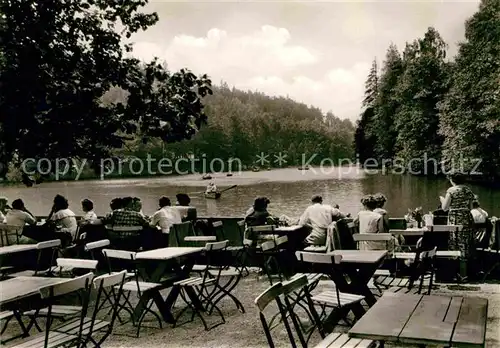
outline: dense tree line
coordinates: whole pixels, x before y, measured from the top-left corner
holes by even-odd
[[[311,164],[318,164],[325,158],[331,159],[331,163],[338,163],[340,159],[353,157],[352,144],[354,125],[348,120],[341,120],[330,112],[325,115],[320,109],[303,104],[284,97],[271,97],[258,92],[242,91],[224,84],[213,87],[213,94],[204,100],[208,123],[192,139],[166,145],[160,141],[142,144],[136,140],[131,143],[127,150],[119,154],[144,158],[149,154],[157,158],[163,157],[176,158],[193,156],[198,159],[205,158],[209,162],[216,157],[227,163],[231,158],[240,160],[247,169],[253,166],[266,167],[280,167],[276,157],[281,153],[286,161],[280,166],[301,165],[304,158]],[[267,163],[260,163],[258,156],[261,152],[269,156]],[[198,165],[196,171],[203,170]]]
[[[490,179],[498,178],[500,173],[500,97],[499,93],[500,49],[500,0],[482,0],[478,11],[465,23],[465,41],[459,44],[458,54],[450,61],[446,56],[447,45],[435,28],[429,28],[423,37],[408,43],[401,53],[393,44],[388,49],[381,71],[377,71],[376,62],[368,77],[366,84],[366,96],[361,117],[357,124],[355,146],[362,162],[370,158],[376,159],[378,165],[401,165],[415,174],[439,174],[446,170],[475,171]]]

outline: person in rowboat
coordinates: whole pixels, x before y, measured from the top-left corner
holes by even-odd
[[[206,189],[205,193],[209,194],[210,193],[216,193],[218,192],[217,185],[216,187],[215,182],[211,181],[208,185]]]

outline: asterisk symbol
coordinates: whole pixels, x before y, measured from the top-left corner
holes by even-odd
[[[267,158],[270,156],[261,151],[260,155],[256,155],[257,159],[255,162],[260,165],[263,166],[268,163],[269,163],[269,160]]]
[[[286,153],[279,152],[278,155],[274,154],[275,160],[275,161],[273,162],[278,163],[279,166],[283,166],[282,165],[287,163],[286,159],[287,155]]]

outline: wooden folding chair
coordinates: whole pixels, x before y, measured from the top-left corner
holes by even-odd
[[[273,282],[272,276],[275,274],[278,276],[280,282],[284,280],[285,276],[283,272],[281,259],[283,254],[286,250],[282,248],[284,244],[288,242],[288,236],[282,236],[277,238],[274,240],[270,240],[265,242],[260,245],[260,250],[256,253],[262,257],[262,262],[261,266],[269,281],[272,286]]]
[[[88,346],[89,343],[99,348],[103,342],[107,339],[112,332],[114,324],[120,304],[121,297],[123,293],[122,288],[126,278],[126,270],[113,274],[107,274],[96,277],[93,281],[93,286],[97,293],[95,299],[95,303],[94,308],[90,316],[86,316],[84,320],[82,333],[85,346]],[[75,335],[79,328],[79,320],[75,320],[67,322],[53,330],[55,331],[73,335]],[[110,293],[112,297],[112,308],[103,317],[100,312],[103,307],[102,303],[107,301],[107,293]],[[101,337],[97,338],[98,334]]]
[[[259,310],[259,316],[268,344],[270,348],[276,348],[275,344],[271,335],[271,331],[275,329],[277,325],[273,327],[268,322],[266,318],[265,311],[271,303],[276,303],[281,319],[279,322],[284,324],[290,342],[291,348],[297,348],[297,345],[289,323],[287,319],[288,314],[288,310],[279,297],[283,294],[283,287],[281,283],[277,283],[271,286],[257,297],[254,302]]]
[[[87,270],[92,272],[96,270],[97,265],[97,261],[91,260],[58,258],[56,261],[57,265],[53,273],[59,273],[59,276],[66,274],[73,276],[73,271],[76,269]],[[51,308],[50,318],[65,321],[78,315],[79,315],[82,310],[82,305],[64,305],[54,304]],[[36,320],[39,318],[45,318],[49,317],[49,308],[45,307],[37,310],[31,310],[22,314],[30,319],[27,329],[28,332],[34,325],[40,333],[43,331]],[[84,300],[80,299],[81,304]]]
[[[432,290],[435,273],[435,264],[437,252],[437,246],[433,250],[417,252],[412,268],[413,268],[412,272],[408,278],[395,278],[389,285],[393,286],[387,291],[394,292],[399,292],[417,294],[421,294],[424,287],[427,287],[426,295],[430,295]],[[414,286],[415,281],[420,281],[417,290]]]
[[[48,241],[36,243],[37,259],[36,263],[35,270],[27,270],[11,274],[9,275],[15,277],[20,276],[35,276],[43,274],[50,274],[52,270],[52,266],[59,247],[61,246],[61,240],[59,239]],[[42,270],[40,269],[46,253],[50,253],[50,266],[48,270]]]
[[[322,315],[326,307],[331,308],[337,312],[339,318],[346,320],[347,314],[352,310],[358,318],[365,311],[361,305],[361,301],[366,297],[359,295],[340,292],[336,285],[334,290],[326,290],[312,297],[313,302],[322,306],[323,310]],[[313,269],[319,270],[319,272],[329,276],[334,283],[337,278],[343,276],[342,272],[339,267],[342,259],[342,255],[316,253],[297,251],[296,256],[299,261],[310,264]]]
[[[107,249],[103,249],[102,251],[107,261],[110,275],[113,271],[111,263],[111,259],[123,261],[127,261],[128,265],[127,266],[134,275],[134,279],[125,283],[122,290],[128,294],[124,297],[124,301],[119,306],[117,315],[120,321],[119,315],[122,309],[130,314],[133,324],[137,326],[137,337],[139,337],[141,325],[147,312],[155,316],[159,323],[160,328],[162,328],[162,318],[155,312],[151,308],[153,304],[153,300],[151,298],[144,307],[144,310],[139,318],[138,322],[135,322],[133,314],[134,308],[129,299],[130,293],[135,293],[139,301],[145,293],[151,291],[157,291],[163,284],[139,281],[139,278],[136,261],[136,253],[129,251]],[[107,301],[112,302],[108,297]]]
[[[206,267],[202,277],[191,277],[175,282],[173,286],[178,288],[182,299],[188,305],[180,311],[175,320],[174,327],[179,326],[178,322],[180,318],[186,310],[191,309],[192,313],[190,323],[194,320],[195,315],[199,317],[203,324],[206,331],[210,330],[225,323],[225,319],[223,313],[214,301],[220,296],[220,290],[219,281],[224,267],[221,261],[229,241],[226,240],[221,242],[207,243],[205,247]],[[201,303],[204,307],[204,309],[209,315],[215,309],[221,318],[221,322],[209,327],[206,322],[199,308],[192,303],[187,292],[188,288],[193,289],[198,296]],[[239,301],[235,301],[238,307]]]
[[[249,276],[249,271],[247,263],[251,255],[248,250],[249,245],[244,243],[245,237],[245,220],[241,220],[237,222],[239,237],[239,244],[235,246],[229,246],[225,249],[228,251],[235,252],[234,258],[237,266],[242,272],[242,276]]]
[[[188,235],[183,238],[184,242],[197,243],[203,243],[203,245],[206,243],[226,240],[224,239],[218,240],[217,235]],[[193,223],[189,221],[182,224],[186,224],[186,227],[182,226],[178,226],[179,230],[177,233],[180,236],[191,233],[195,233],[196,230],[192,224]],[[218,221],[211,225],[216,229],[222,226],[222,222]],[[187,232],[182,232],[181,229],[187,229]],[[192,231],[190,228],[191,225]]]
[[[144,226],[120,226],[116,225],[111,227],[111,229],[108,233],[108,238],[110,241],[112,246],[117,249],[133,251],[139,251],[142,247],[142,240],[141,236],[144,229]]]
[[[63,346],[71,346],[79,348],[85,346],[83,336],[82,336],[84,321],[88,309],[91,285],[92,278],[95,276],[92,272],[88,274],[60,283],[47,287],[41,288],[39,291],[42,299],[48,303],[47,312],[47,318],[45,326],[45,332],[25,339],[18,344],[10,347],[22,348],[35,347],[53,348]],[[52,316],[52,308],[58,300],[66,295],[73,294],[79,292],[82,298],[82,309],[80,313],[80,318],[77,323],[77,329],[75,334],[71,334],[57,331],[52,328],[53,320],[51,320]]]

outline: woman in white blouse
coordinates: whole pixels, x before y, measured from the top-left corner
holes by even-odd
[[[48,218],[49,222],[55,226],[55,230],[56,234],[63,234],[66,236],[62,238],[65,242],[71,242],[75,237],[78,226],[76,220],[75,213],[69,209],[69,205],[68,200],[64,197],[60,195],[56,195],[54,199],[54,204],[51,212]]]

